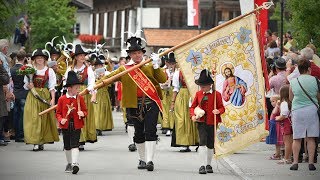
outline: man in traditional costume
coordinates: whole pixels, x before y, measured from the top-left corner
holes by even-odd
[[[162,110],[161,97],[161,91],[159,83],[164,83],[166,80],[166,74],[159,68],[161,61],[158,55],[154,54],[152,56],[153,61],[138,68],[120,77],[119,79],[122,83],[122,107],[126,108],[128,123],[128,131],[133,125],[135,130],[133,141],[136,143],[139,156],[139,160],[138,169],[146,169],[153,172],[154,168],[153,159],[155,151],[155,147],[158,136],[156,135],[157,129],[157,122],[160,109]],[[128,49],[126,50],[131,59],[127,64],[121,66],[109,75],[104,77],[105,79],[120,73],[144,61],[143,56],[145,52],[144,48],[141,43],[141,38],[133,36],[127,40]]]

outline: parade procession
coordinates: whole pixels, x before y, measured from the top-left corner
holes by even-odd
[[[227,0],[33,0],[5,0],[1,5],[0,57],[0,97],[0,179],[195,179],[320,179],[318,158],[320,147],[320,60],[319,55],[320,37],[318,25],[320,21],[317,11],[320,6],[320,0]]]

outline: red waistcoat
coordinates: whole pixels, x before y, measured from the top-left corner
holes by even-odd
[[[69,123],[69,121],[72,117],[74,120],[74,125],[75,129],[81,129],[84,125],[84,123],[83,116],[80,120],[77,113],[78,111],[78,106],[77,99],[73,98],[67,98],[66,95],[64,95],[60,97],[58,101],[58,105],[56,111],[56,117],[59,123],[59,127],[63,129],[68,129]],[[85,116],[87,116],[88,112],[85,104],[84,99],[82,96],[77,96],[77,98],[80,98],[80,107]],[[68,116],[67,119],[69,120],[63,125],[61,124],[61,120],[64,118],[66,118],[67,110],[68,112],[68,106],[66,105],[70,105],[72,104],[74,108]]]
[[[216,110],[217,108],[220,112],[220,114],[218,115],[216,115],[216,126],[220,121],[221,123],[221,116],[219,116],[225,112],[225,109],[222,100],[221,94],[217,91],[213,91],[213,93],[203,94],[203,91],[201,90],[197,92],[190,108],[190,117],[194,116],[194,109],[198,106],[205,111],[205,115],[198,121],[202,122],[206,122],[209,125],[214,125],[214,116],[215,116],[212,112],[214,109],[214,104],[215,98],[214,100],[214,95],[216,92]],[[203,100],[203,99],[205,95],[207,96],[207,100]]]

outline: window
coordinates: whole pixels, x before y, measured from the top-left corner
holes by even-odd
[[[74,27],[74,33],[75,35],[79,35],[80,33],[80,23],[76,23]]]

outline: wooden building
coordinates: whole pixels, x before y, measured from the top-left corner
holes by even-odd
[[[106,40],[108,50],[118,55],[126,56],[125,50],[126,48],[124,43],[128,36],[127,32],[132,32],[134,33],[141,28],[145,33],[136,32],[147,40],[147,47],[152,48],[151,51],[155,51],[161,47],[171,47],[196,35],[199,33],[198,27],[191,27],[187,26],[187,0],[93,0],[93,6],[92,13],[90,17],[90,33],[96,35],[102,35]],[[231,19],[240,15],[240,5],[238,0],[199,0],[200,4],[201,30],[206,30],[215,27],[220,23]],[[172,40],[177,34],[185,34],[173,40]],[[158,39],[162,39],[161,43]]]

